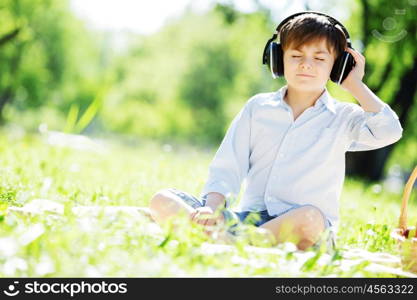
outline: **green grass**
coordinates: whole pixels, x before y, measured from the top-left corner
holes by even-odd
[[[346,180],[341,200],[341,223],[338,235],[338,250],[329,256],[321,251],[302,253],[293,252],[289,244],[277,246],[282,252],[261,253],[249,251],[245,240],[240,241],[229,251],[212,250],[207,243],[212,243],[197,225],[191,225],[182,219],[178,219],[179,230],[173,231],[170,226],[162,229],[143,218],[134,218],[125,214],[78,217],[71,212],[71,207],[81,205],[120,205],[147,206],[149,199],[159,189],[173,187],[198,195],[207,176],[207,167],[216,149],[201,149],[194,146],[178,145],[171,146],[138,140],[134,145],[105,141],[103,152],[83,151],[49,145],[42,136],[11,131],[1,131],[0,139],[0,276],[13,277],[155,277],[179,277],[198,276],[221,277],[282,276],[393,277],[398,276],[388,271],[371,271],[369,261],[348,261],[342,255],[350,249],[358,248],[372,252],[383,252],[398,255],[397,247],[390,237],[390,232],[397,225],[401,195],[373,192],[373,188],[355,180]],[[61,218],[48,214],[31,217],[5,213],[7,206],[21,206],[30,201],[37,198],[47,199],[65,204],[65,213]],[[410,206],[410,220],[417,220],[415,205]]]

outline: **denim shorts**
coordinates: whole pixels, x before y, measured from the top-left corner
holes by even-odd
[[[334,233],[332,230],[332,224],[329,219],[325,217],[321,210],[314,206],[309,204],[292,204],[291,206],[285,205],[285,208],[277,214],[273,215],[274,216],[269,215],[267,210],[257,212],[249,211],[243,211],[239,212],[228,209],[224,209],[222,212],[226,223],[228,227],[228,232],[234,235],[236,235],[238,231],[237,229],[240,224],[253,225],[258,227],[269,221],[286,213],[294,209],[306,206],[311,206],[318,209],[323,215],[325,222],[325,230],[328,230],[328,234],[326,239],[327,249],[334,250],[335,246],[335,240]],[[175,194],[183,201],[190,206],[196,209],[196,208],[205,206],[206,202],[206,198],[199,199],[194,196],[193,195],[175,188],[168,188],[167,190]],[[320,246],[322,242],[317,242],[312,248],[316,248]]]

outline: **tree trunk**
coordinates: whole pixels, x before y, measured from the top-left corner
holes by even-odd
[[[20,31],[20,28],[17,28],[12,31],[6,34],[1,37],[0,38],[0,46],[2,46],[7,43],[11,41],[16,38]]]
[[[4,120],[3,111],[6,104],[12,102],[15,92],[16,87],[12,79],[12,81],[2,92],[1,90],[0,99],[0,125],[4,125]],[[11,59],[10,64],[11,65],[10,70],[10,78],[12,78],[14,78],[18,72],[24,48],[24,44],[20,43],[17,47],[16,51],[16,55]]]

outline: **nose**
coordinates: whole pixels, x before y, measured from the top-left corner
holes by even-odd
[[[305,69],[311,69],[311,65],[312,65],[310,60],[307,58],[305,58],[301,60],[300,64],[300,68],[304,70]]]

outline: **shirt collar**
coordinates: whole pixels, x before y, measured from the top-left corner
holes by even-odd
[[[325,88],[325,89],[321,96],[317,100],[314,106],[315,109],[320,107],[323,103],[325,105],[327,109],[331,111],[332,113],[336,113],[332,99],[326,87]],[[282,105],[287,105],[283,100],[288,87],[287,85],[286,85],[282,87],[277,91],[279,104]]]

